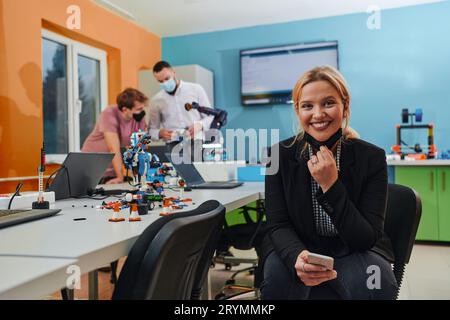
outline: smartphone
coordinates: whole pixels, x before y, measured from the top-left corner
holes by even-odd
[[[334,263],[334,259],[331,257],[314,253],[309,253],[308,256],[308,263],[325,267],[328,270],[333,270]]]

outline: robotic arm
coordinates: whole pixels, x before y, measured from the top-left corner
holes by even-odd
[[[186,103],[184,108],[188,111],[189,111],[193,109],[198,111],[199,112],[209,116],[214,116],[214,118],[211,124],[210,128],[213,129],[220,129],[227,124],[227,115],[228,115],[227,111],[222,110],[217,108],[215,109],[201,106],[197,103],[195,102],[190,103]]]

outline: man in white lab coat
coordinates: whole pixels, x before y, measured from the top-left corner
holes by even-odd
[[[177,131],[186,129],[192,139],[202,139],[202,131],[209,130],[213,117],[202,114],[196,110],[186,111],[185,104],[195,102],[201,106],[211,108],[210,103],[205,91],[201,85],[194,83],[186,82],[176,78],[176,72],[167,61],[159,61],[153,68],[153,73],[155,78],[160,84],[161,90],[151,99],[150,108],[150,113],[149,132],[152,138],[162,139],[168,142],[172,141]]]

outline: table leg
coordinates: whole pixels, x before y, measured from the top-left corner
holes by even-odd
[[[74,289],[64,288],[62,289],[61,290],[61,294],[62,300],[74,300]]]
[[[88,278],[89,282],[89,300],[98,300],[98,271],[96,270],[89,272]]]

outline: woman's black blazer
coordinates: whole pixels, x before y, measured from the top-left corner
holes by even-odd
[[[317,197],[319,203],[328,214],[339,233],[339,237],[333,241],[333,248],[330,253],[330,242],[326,241],[315,232],[311,194],[311,176],[307,166],[307,158],[301,151],[304,144],[302,140],[289,147],[295,141],[293,137],[271,147],[271,169],[266,170],[265,187],[266,208],[268,233],[270,241],[264,241],[264,247],[265,256],[274,249],[286,264],[293,269],[299,253],[305,249],[314,252],[339,256],[339,252],[350,252],[371,250],[383,255],[390,263],[394,261],[391,244],[384,231],[384,224],[387,199],[387,166],[384,150],[374,145],[359,139],[347,139],[342,142],[339,178],[333,186],[325,193],[319,190]],[[276,165],[274,158],[279,153],[279,167],[275,174],[268,174]]]

